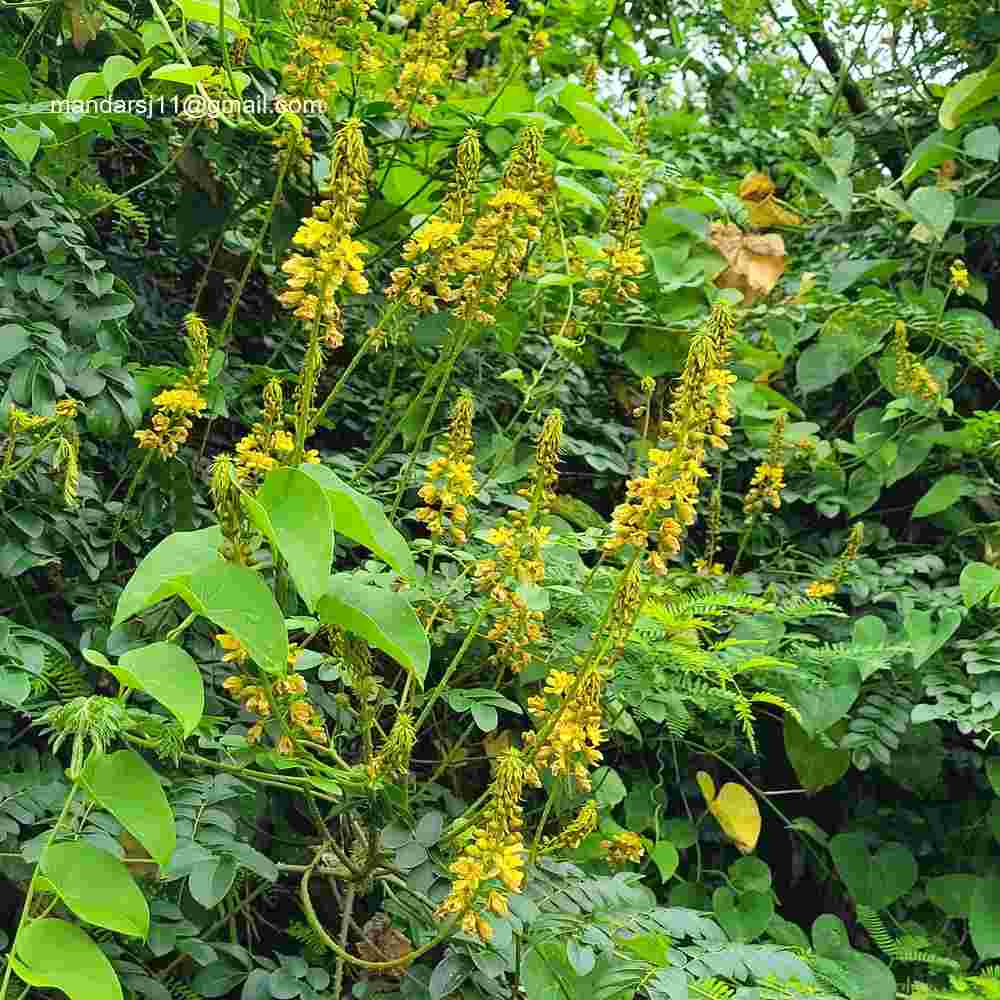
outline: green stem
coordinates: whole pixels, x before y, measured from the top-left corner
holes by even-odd
[[[422,445],[439,407],[450,378],[451,373],[466,343],[466,333],[464,330],[456,339],[455,345],[440,375],[436,391],[405,466],[399,476],[396,493],[389,514],[390,520],[396,516]]]
[[[420,733],[421,727],[429,715],[434,705],[444,691],[454,673],[459,666],[466,652],[477,634],[480,625],[495,602],[490,599],[484,602],[468,631],[465,638],[446,669],[440,681],[427,698],[415,723],[415,730]]]
[[[30,920],[30,909],[36,887],[40,866],[36,862],[29,884],[10,951],[10,956],[16,954],[17,939],[27,920]],[[45,850],[51,847],[59,830],[65,821],[68,815],[77,790],[77,782],[74,781],[64,801],[62,809],[46,841]],[[9,956],[5,966],[3,981],[0,985],[0,998],[6,998],[13,969],[12,963]]]
[[[356,887],[352,882],[347,890],[343,905],[339,938],[339,944],[341,949],[346,952],[348,935],[356,893]],[[336,961],[332,993],[334,997],[341,997],[345,965],[344,959],[338,954]]]
[[[407,965],[436,948],[451,936],[464,916],[466,911],[459,912],[434,939],[400,958],[384,962],[369,962],[352,955],[330,936],[319,920],[312,903],[309,891],[309,884],[315,865],[315,861],[303,874],[300,886],[300,901],[307,921],[329,950],[333,951],[337,957],[348,964],[376,972],[397,968]]]

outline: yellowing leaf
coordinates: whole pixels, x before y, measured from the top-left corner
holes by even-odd
[[[708,807],[718,822],[724,833],[743,854],[751,853],[756,846],[761,832],[762,821],[758,806],[752,794],[743,786],[733,783],[726,783],[719,791],[718,796],[708,803]]]
[[[775,189],[773,181],[765,174],[757,172],[751,172],[744,177],[739,186],[738,195],[741,200],[754,202],[763,201],[773,196]]]
[[[712,778],[707,772],[699,771],[696,775],[696,780],[704,798],[710,806],[716,795],[716,791],[714,782]]]
[[[748,207],[750,224],[756,228],[765,228],[773,226],[797,226],[801,224],[801,218],[796,214],[784,208],[777,199],[772,197],[759,202],[751,203]]]
[[[735,225],[716,222],[712,224],[708,241],[726,260],[729,267],[715,278],[717,287],[737,289],[744,295],[744,305],[752,305],[754,301],[770,292],[786,269],[788,260],[782,238],[779,234],[747,235]]]
[[[761,173],[753,172],[743,178],[738,190],[738,196],[746,204],[751,225],[756,228],[766,228],[772,226],[796,226],[801,224],[801,218],[796,214],[783,207],[775,196],[775,185],[767,175]]]

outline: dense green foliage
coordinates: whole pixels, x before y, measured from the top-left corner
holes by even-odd
[[[1000,17],[966,0],[819,4],[438,0],[136,0],[30,0],[0,6],[0,998],[169,998],[522,997],[532,1000],[889,1000],[1000,996],[1000,607],[997,462],[1000,451],[1000,57]]]

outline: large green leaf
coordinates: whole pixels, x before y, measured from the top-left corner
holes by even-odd
[[[155,546],[138,565],[119,598],[113,625],[117,626],[139,612],[163,599],[177,594],[181,584],[201,568],[223,560],[218,549],[222,542],[221,530],[217,526],[197,531],[174,533]]]
[[[774,914],[774,905],[772,892],[748,891],[737,894],[725,886],[715,890],[712,900],[714,913],[720,924],[733,940],[747,942],[759,937],[766,929]]]
[[[852,208],[853,186],[852,180],[848,177],[837,177],[832,171],[825,167],[817,167],[810,169],[795,169],[796,173],[805,183],[819,194],[834,208],[839,212],[845,221],[849,217]]]
[[[218,27],[220,15],[220,5],[223,9],[224,26],[228,29],[240,33],[242,27],[239,18],[239,3],[235,0],[226,0],[221,4],[207,0],[175,0],[187,19],[199,21]]]
[[[857,666],[847,659],[835,661],[831,664],[826,685],[817,685],[812,680],[792,679],[788,684],[791,701],[800,712],[802,728],[811,736],[824,732],[845,716],[858,696],[862,682]]]
[[[1000,74],[992,67],[967,75],[949,88],[942,101],[938,117],[943,129],[957,129],[967,113],[1000,93]]]
[[[846,750],[832,749],[822,744],[818,739],[810,737],[792,716],[786,714],[784,722],[784,743],[787,755],[802,785],[812,793],[834,784],[844,776],[850,766],[850,752]]]
[[[938,242],[942,241],[955,218],[956,204],[954,196],[951,192],[940,189],[934,186],[924,186],[915,190],[908,200],[907,206],[916,221],[926,227]]]
[[[905,166],[900,178],[905,185],[910,185],[929,170],[954,157],[958,151],[954,143],[954,134],[944,130],[937,130],[915,146]]]
[[[860,833],[843,833],[830,838],[830,851],[839,873],[855,902],[876,909],[884,909],[912,889],[918,877],[918,867],[911,851],[901,844],[886,844],[873,855],[869,851],[865,835]]]
[[[217,856],[195,865],[190,874],[188,886],[192,896],[200,905],[207,909],[213,908],[224,898],[231,888],[239,866],[233,858],[226,856]]]
[[[880,348],[887,327],[875,317],[866,317],[851,309],[839,310],[831,317],[818,340],[803,351],[796,365],[796,381],[801,391],[808,394],[824,388],[852,370],[866,358]]]
[[[176,844],[176,836],[173,815],[156,773],[139,754],[131,750],[121,750],[107,755],[93,754],[83,770],[82,779],[84,786],[103,808],[109,812],[139,841],[153,859],[163,865],[169,861]]]
[[[627,148],[631,146],[631,142],[626,134],[609,118],[594,105],[583,101],[579,101],[572,104],[570,112],[587,137],[600,146],[608,145],[618,148]]]
[[[204,685],[197,663],[188,653],[174,643],[161,642],[129,651],[122,655],[117,665],[107,664],[106,668],[125,686],[148,693],[172,713],[182,725],[185,736],[189,736],[198,725],[204,710]]]
[[[929,900],[949,917],[967,919],[970,913],[971,903],[980,880],[978,876],[967,874],[953,874],[927,879],[926,889]]]
[[[331,578],[328,593],[318,602],[317,613],[325,624],[339,626],[364,638],[371,644],[385,652],[414,674],[422,684],[429,668],[430,650],[428,638],[411,605],[401,594],[361,582],[350,574],[336,574]]]
[[[944,608],[937,613],[937,621],[932,620],[931,611],[912,609],[905,614],[903,625],[907,638],[912,645],[914,667],[919,667],[944,646],[962,623],[962,613],[956,608]]]
[[[283,614],[272,593],[259,574],[247,567],[224,561],[219,561],[203,568],[189,579],[180,592],[193,611],[206,617],[237,638],[257,664],[269,672],[283,674],[288,670],[288,637]]]
[[[952,506],[964,496],[974,495],[977,491],[977,487],[967,477],[957,474],[951,474],[943,477],[935,483],[915,505],[912,512],[912,517],[917,518],[930,516],[941,512]]]
[[[19,932],[10,961],[14,972],[26,983],[32,986],[58,989],[67,994],[71,1000],[122,1000],[122,989],[116,974],[106,955],[82,929],[59,919],[45,918],[32,921]]]
[[[55,844],[45,850],[40,861],[40,869],[52,884],[62,900],[78,917],[92,924],[125,934],[145,938],[149,930],[150,915],[147,901],[125,864],[105,851],[86,841],[80,840]]]
[[[966,565],[962,570],[959,580],[960,587],[965,605],[970,608],[981,602],[985,598],[1000,589],[1000,569],[985,563],[973,562]]]
[[[984,960],[1000,956],[1000,877],[988,877],[979,880],[971,901],[969,917],[969,929],[973,945],[980,958]]]
[[[994,162],[1000,161],[1000,130],[994,124],[975,129],[964,137],[963,147],[967,155],[974,158],[988,160]]]
[[[969,197],[960,200],[957,205],[955,217],[956,221],[966,225],[985,226],[991,226],[1000,225],[1000,199]]]
[[[897,271],[904,262],[903,260],[886,258],[858,258],[844,261],[834,266],[831,270],[829,280],[829,287],[831,291],[838,293],[842,292],[860,280],[872,281],[889,277]]]
[[[415,571],[413,558],[405,538],[395,529],[386,516],[382,504],[347,485],[332,470],[320,465],[304,465],[300,469],[319,483],[325,491],[333,513],[336,530],[341,534],[366,547],[403,576],[413,576]]]
[[[330,504],[321,485],[313,478],[296,469],[279,468],[270,472],[254,497],[244,496],[244,503],[255,524],[287,562],[289,572],[299,592],[310,611],[315,610],[316,603],[326,590],[333,556],[335,523]]]

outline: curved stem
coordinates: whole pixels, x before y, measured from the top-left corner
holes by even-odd
[[[396,968],[409,964],[438,946],[450,937],[468,910],[463,910],[454,917],[434,939],[400,958],[384,962],[372,962],[361,959],[349,953],[336,941],[332,938],[320,922],[310,897],[309,884],[315,865],[315,861],[303,874],[300,886],[300,900],[307,922],[323,942],[340,960],[354,966],[377,972]]]

